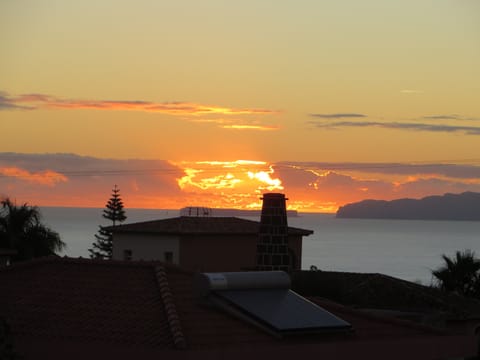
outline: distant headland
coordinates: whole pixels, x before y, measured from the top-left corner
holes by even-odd
[[[448,193],[441,196],[430,196],[420,199],[400,199],[391,201],[375,200],[366,200],[345,205],[339,208],[336,214],[337,218],[393,219],[432,220],[457,220],[480,221],[480,193],[469,192],[465,192],[460,194],[452,194]]]

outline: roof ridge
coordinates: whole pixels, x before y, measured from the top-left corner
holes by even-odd
[[[186,349],[186,342],[185,337],[183,333],[182,328],[175,304],[173,300],[173,295],[169,285],[164,266],[155,266],[155,275],[160,292],[161,297],[163,301],[167,319],[170,330],[173,337],[173,341],[176,348],[181,349]]]
[[[52,255],[50,256],[39,257],[30,260],[15,262],[7,266],[0,266],[0,271],[5,271],[18,269],[47,264],[68,264],[93,265],[123,267],[141,267],[154,268],[161,266],[168,270],[176,273],[189,274],[193,274],[193,271],[181,268],[180,266],[155,260],[150,261],[148,260],[133,260],[97,259],[78,257],[73,257]]]
[[[199,217],[179,216],[179,217],[151,220],[143,222],[138,222],[107,227],[105,228],[115,233],[150,233],[181,234],[224,234],[234,235],[243,234],[258,234],[261,221],[236,217],[213,216]],[[314,230],[309,230],[288,226],[288,235],[298,235],[307,236],[312,234]]]
[[[91,258],[77,257],[70,257],[65,255],[64,257],[58,256],[50,256],[35,258],[30,260],[15,262],[8,266],[9,268],[13,268],[29,266],[33,266],[38,264],[49,263],[56,263],[79,264],[104,265],[125,266],[143,266],[147,267],[159,265],[159,261],[128,261],[124,260],[104,259]]]
[[[13,262],[9,265],[0,266],[0,270],[10,270],[18,268],[28,267],[37,265],[41,264],[50,263],[56,261],[57,261],[62,258],[56,255],[49,255],[51,256],[46,256],[30,259],[32,260],[21,261],[17,262]]]

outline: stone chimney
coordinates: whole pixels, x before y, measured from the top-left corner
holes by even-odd
[[[291,266],[288,243],[288,230],[286,206],[286,199],[284,194],[276,193],[268,193],[263,195],[263,201],[258,242],[257,243],[257,270],[264,271],[280,270],[290,272]]]

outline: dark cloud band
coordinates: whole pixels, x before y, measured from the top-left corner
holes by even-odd
[[[480,179],[480,159],[472,160],[475,164],[436,163],[423,163],[419,164],[399,163],[347,163],[309,162],[281,162],[275,163],[275,167],[286,168],[290,167],[304,169],[320,169],[324,171],[344,171],[381,174],[400,175],[417,175],[422,174],[426,175],[433,174],[438,174],[449,178],[468,179]]]
[[[480,127],[466,126],[444,125],[438,124],[416,123],[390,122],[360,121],[362,122],[343,121],[330,123],[310,121],[309,123],[318,128],[330,129],[345,128],[351,127],[352,128],[358,128],[373,127],[387,129],[433,132],[440,132],[449,133],[460,132],[469,135],[480,135]]]

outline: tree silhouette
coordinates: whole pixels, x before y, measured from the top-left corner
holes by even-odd
[[[106,209],[103,210],[103,214],[102,216],[106,219],[111,220],[114,226],[116,225],[116,221],[120,223],[126,220],[126,217],[124,209],[123,201],[121,200],[119,188],[115,185],[112,191],[112,196],[109,200],[106,205]]]
[[[0,220],[0,247],[14,250],[18,253],[12,257],[12,261],[18,261],[29,260],[33,258],[52,255],[56,252],[64,249],[66,245],[60,238],[59,234],[48,227],[41,222],[41,215],[39,209],[35,206],[30,206],[26,204],[18,206],[13,203],[7,198],[1,201]]]
[[[112,232],[108,230],[108,227],[103,226],[99,226],[98,234],[95,234],[96,241],[92,244],[92,248],[88,249],[91,258],[111,259],[113,254],[113,237]],[[108,201],[103,212],[102,217],[111,221],[112,221],[112,226],[116,226],[118,222],[121,223],[127,219],[124,208],[123,202],[120,196],[120,191],[116,184],[112,191],[112,196]]]
[[[480,260],[475,257],[475,253],[469,249],[464,251],[456,251],[455,256],[451,258],[445,255],[445,254],[441,256],[444,261],[444,265],[435,270],[431,271],[433,275],[437,280],[439,288],[448,292],[456,292],[465,296],[479,296],[480,274]]]

